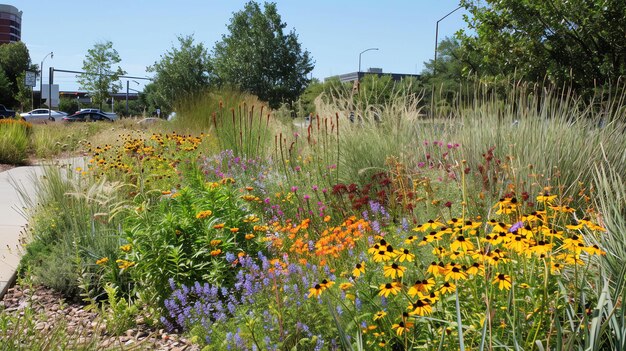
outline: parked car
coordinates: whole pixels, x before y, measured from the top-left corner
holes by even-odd
[[[33,121],[44,121],[49,119],[54,122],[56,119],[60,119],[68,115],[64,112],[61,112],[53,110],[43,109],[36,109],[31,111],[19,114],[23,119],[30,122]]]
[[[91,108],[85,108],[83,109],[82,109],[78,112],[92,112],[101,113],[108,116],[112,120],[117,120],[117,114],[112,112],[105,112],[99,109]]]
[[[67,122],[83,122],[100,121],[104,121],[113,122],[114,120],[112,116],[108,114],[101,112],[81,111],[69,116],[62,117],[62,121]]]
[[[6,118],[10,118],[15,117],[15,111],[8,109],[3,105],[0,104],[0,119]]]

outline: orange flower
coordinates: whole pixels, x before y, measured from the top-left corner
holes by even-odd
[[[251,234],[246,234],[245,237],[246,240],[249,240],[254,238],[255,236],[254,234],[250,233]]]
[[[223,229],[225,225],[225,223],[220,223],[215,225],[212,227],[215,229]]]
[[[218,249],[214,250],[210,252],[211,256],[216,256],[222,253],[222,250],[221,249]]]
[[[230,228],[230,232],[235,233],[237,233],[239,230],[239,228]]]

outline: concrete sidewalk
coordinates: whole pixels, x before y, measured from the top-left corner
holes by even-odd
[[[0,297],[2,297],[15,278],[16,269],[18,265],[22,252],[22,246],[20,243],[24,229],[28,222],[25,211],[25,204],[17,189],[19,188],[31,197],[35,195],[35,186],[34,182],[43,174],[43,166],[25,166],[11,169],[0,173]]]
[[[36,204],[36,183],[44,173],[45,166],[57,166],[73,172],[76,166],[85,167],[85,160],[82,156],[74,158],[51,161],[41,165],[17,167],[4,172],[0,172],[0,300],[8,288],[12,285],[23,250],[23,235],[28,221],[26,205],[19,191],[21,191]]]

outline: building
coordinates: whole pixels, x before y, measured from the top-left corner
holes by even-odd
[[[21,33],[22,11],[20,11],[15,7],[10,5],[0,4],[0,44],[18,42],[21,40]]]
[[[362,80],[364,76],[369,75],[376,75],[380,77],[384,75],[387,76],[391,76],[392,81],[399,81],[405,78],[412,77],[419,79],[420,75],[413,74],[391,73],[383,73],[382,68],[370,68],[366,71],[348,73],[330,77],[325,79],[335,78],[339,78],[340,82],[353,82],[358,80]]]

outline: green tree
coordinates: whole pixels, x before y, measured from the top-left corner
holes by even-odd
[[[16,42],[0,45],[0,77],[0,102],[8,106],[15,107],[20,103],[15,99],[19,91],[24,85],[23,75],[25,70],[36,68],[31,65],[31,61],[28,49],[23,42]]]
[[[571,83],[574,88],[585,89],[611,82],[615,83],[620,76],[626,74],[626,27],[623,20],[626,16],[626,2],[622,0],[581,0],[559,1],[529,0],[464,0],[460,3],[472,14],[466,17],[469,27],[476,35],[460,34],[463,48],[481,58],[476,69],[480,75],[508,75],[515,74],[519,77],[534,81],[547,79],[556,84]]]
[[[113,48],[113,44],[110,40],[104,43],[100,42],[95,44],[93,48],[88,50],[88,54],[83,62],[83,69],[86,73],[79,76],[78,81],[82,89],[88,91],[91,96],[93,103],[102,107],[110,92],[116,93],[123,87],[119,81],[119,76],[127,73],[120,67],[114,68],[112,67],[122,61],[117,51]]]
[[[193,36],[179,37],[178,38],[180,48],[173,47],[162,56],[160,60],[147,68],[148,72],[155,72],[154,80],[155,88],[168,105],[163,107],[172,108],[179,99],[188,97],[196,94],[209,87],[212,75],[212,71],[209,54],[203,44],[194,44]]]
[[[269,102],[270,106],[274,108],[279,106],[281,102],[293,102],[304,90],[310,81],[307,77],[314,67],[309,51],[302,50],[294,29],[285,34],[286,23],[282,22],[275,3],[265,3],[263,11],[257,2],[251,1],[245,5],[244,10],[234,13],[228,28],[229,33],[222,36],[222,41],[217,43],[214,49],[214,69],[220,83],[224,85],[232,85],[238,88],[255,94],[262,100]]]

